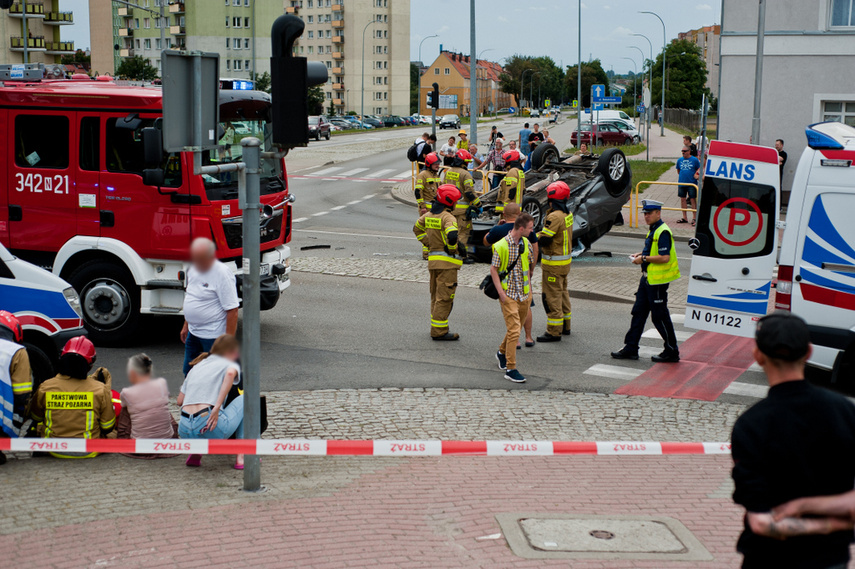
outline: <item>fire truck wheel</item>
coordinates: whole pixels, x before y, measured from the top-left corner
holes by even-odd
[[[124,267],[112,262],[94,260],[83,264],[72,273],[69,280],[80,296],[85,325],[93,342],[100,345],[113,345],[123,343],[133,335],[138,325],[140,306],[140,289],[135,283],[130,273]]]

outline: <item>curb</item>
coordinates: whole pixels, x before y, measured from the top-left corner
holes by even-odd
[[[629,238],[634,238],[645,239],[647,234],[641,232],[625,231],[617,231],[611,230],[606,235],[614,237]],[[687,236],[679,235],[674,234],[674,240],[680,242],[690,242],[691,237]]]
[[[390,191],[392,198],[401,203],[412,207],[416,207],[417,203],[414,196],[411,195],[410,190],[411,181],[406,184],[406,190],[401,189],[401,184],[392,187]]]

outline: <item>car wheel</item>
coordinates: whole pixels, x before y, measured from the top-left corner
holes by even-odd
[[[320,141],[320,133],[316,131],[315,136],[315,141]]]
[[[540,231],[542,228],[544,220],[544,207],[535,197],[528,196],[523,199],[520,207],[522,212],[527,213],[534,219],[534,231]]]
[[[557,147],[552,144],[547,143],[537,146],[532,153],[531,162],[532,169],[537,170],[542,166],[551,162],[556,162],[560,160],[560,153]]]
[[[595,171],[603,175],[605,187],[609,194],[615,197],[620,197],[626,193],[630,187],[631,175],[631,171],[625,155],[619,148],[610,148],[601,154],[598,164]]]
[[[633,144],[633,138],[629,137],[625,140],[624,144],[628,146]]]
[[[126,268],[115,263],[95,260],[83,264],[70,275],[69,282],[79,293],[84,322],[91,340],[96,344],[113,345],[121,343],[131,338],[135,334],[140,314],[140,290]]]
[[[329,141],[331,137],[331,133],[329,131],[325,134],[325,138],[328,142]]]
[[[602,138],[598,138],[600,139],[597,139],[595,145],[598,147],[602,147],[604,144],[604,142]]]

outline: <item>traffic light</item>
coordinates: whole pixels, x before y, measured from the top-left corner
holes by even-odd
[[[432,83],[433,90],[429,93],[430,97],[429,102],[429,106],[433,108],[438,109],[440,105],[439,104],[440,96],[439,91],[439,87],[438,83]]]
[[[306,58],[293,56],[293,44],[302,35],[305,25],[302,19],[292,15],[282,15],[274,21],[271,32],[272,46],[271,69],[271,86],[273,134],[273,143],[283,147],[294,147],[308,144],[308,88],[326,83],[328,75],[326,66],[319,62],[308,62]]]

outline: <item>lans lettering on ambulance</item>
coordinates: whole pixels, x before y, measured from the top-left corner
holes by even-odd
[[[789,310],[808,321],[814,348],[809,364],[831,373],[833,380],[855,379],[855,226],[850,217],[855,208],[855,128],[832,121],[809,126],[806,131],[808,145],[801,157],[795,173],[785,221],[780,216],[780,177],[777,151],[772,148],[713,140],[704,169],[705,176],[700,195],[696,236],[689,244],[694,250],[687,302],[686,323],[689,327],[752,338],[758,318],[773,310]],[[774,304],[770,302],[775,265],[779,266]]]

